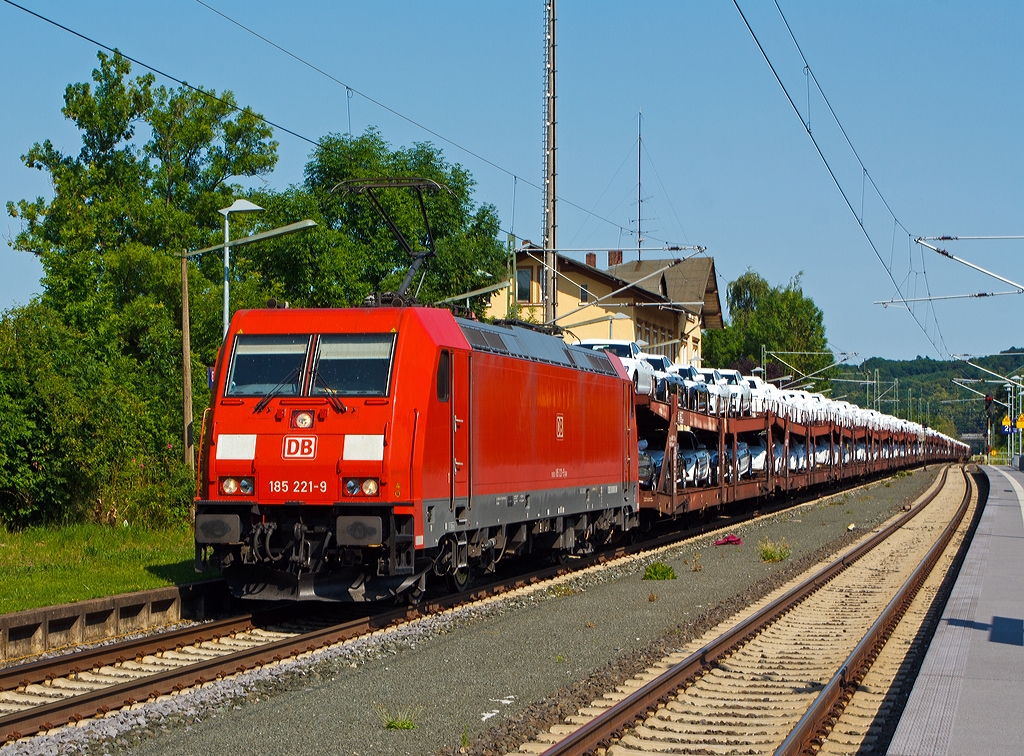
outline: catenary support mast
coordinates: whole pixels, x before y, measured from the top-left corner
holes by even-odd
[[[545,0],[545,48],[544,146],[543,220],[544,236],[543,241],[545,266],[540,278],[546,323],[556,319],[556,294],[557,290],[556,267],[556,146],[556,100],[555,79],[556,75],[555,54],[555,0]]]

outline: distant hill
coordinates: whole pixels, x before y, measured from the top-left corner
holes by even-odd
[[[913,360],[868,359],[858,366],[841,366],[833,384],[832,397],[845,399],[864,407],[871,406],[890,414],[920,422],[955,437],[965,433],[984,434],[986,427],[985,398],[953,384],[954,378],[980,382],[967,384],[975,390],[993,395],[996,400],[1006,402],[1006,392],[1003,381],[960,360],[942,361],[920,356]],[[970,359],[974,363],[1003,376],[1020,375],[1024,367],[1024,348],[1013,347],[996,356]],[[1005,406],[995,405],[992,412],[993,431],[1006,413]],[[1005,445],[1002,435],[993,432],[993,446]],[[974,448],[979,451],[983,442],[971,442]]]

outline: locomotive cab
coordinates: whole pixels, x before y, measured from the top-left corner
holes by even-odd
[[[368,601],[423,592],[429,571],[464,588],[471,564],[488,571],[503,557],[538,549],[585,554],[594,542],[637,525],[637,486],[632,388],[620,362],[529,330],[457,320],[446,309],[383,308],[243,311],[235,315],[217,367],[210,411],[205,418],[195,524],[197,569],[219,567],[234,594],[245,598]]]
[[[415,383],[401,389],[408,402],[396,399],[401,382],[393,368],[400,343],[401,310],[309,311],[246,311],[235,316],[218,369],[201,471],[201,487],[196,509],[197,565],[220,567],[236,595],[257,598],[372,600],[403,592],[417,583],[415,551],[416,525],[411,498],[409,429],[395,423],[407,404],[418,405]],[[421,348],[405,357],[413,373],[429,373],[439,351],[417,338]],[[393,453],[397,440],[401,459]]]

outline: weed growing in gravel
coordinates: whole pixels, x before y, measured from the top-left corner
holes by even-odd
[[[759,549],[760,557],[763,562],[781,562],[788,558],[792,553],[792,549],[785,541],[781,541],[774,543],[765,537],[759,544]]]
[[[698,552],[694,552],[693,557],[693,561],[691,567],[691,571],[695,572],[699,572],[702,570],[702,566],[700,563],[700,555]]]
[[[573,588],[564,584],[557,584],[546,589],[546,594],[556,597],[563,597],[573,595],[580,592],[579,589]]]
[[[647,566],[643,575],[643,580],[673,580],[678,579],[674,570],[670,565],[663,562],[658,561]]]
[[[421,707],[414,707],[408,710],[397,710],[393,712],[382,705],[375,705],[376,713],[383,723],[385,728],[389,730],[412,730],[416,728],[415,720],[422,711]]]

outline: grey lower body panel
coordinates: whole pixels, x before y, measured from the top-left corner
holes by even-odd
[[[467,498],[456,499],[453,506],[449,499],[424,500],[424,540],[422,546],[426,548],[436,547],[442,538],[449,534],[562,517],[572,517],[586,514],[599,515],[607,510],[624,509],[634,514],[638,511],[638,484],[634,481],[626,484],[612,483],[488,495],[475,495],[471,501]]]

